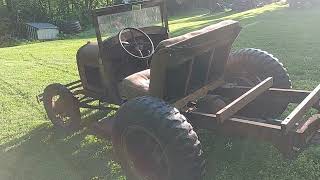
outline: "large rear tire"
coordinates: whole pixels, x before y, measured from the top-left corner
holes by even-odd
[[[278,88],[291,89],[291,82],[288,74],[282,63],[278,62],[280,61],[272,55],[264,51],[257,49],[249,48],[237,51],[230,55],[229,59],[226,66],[226,78],[227,82],[234,83],[238,85],[247,86],[254,86],[258,84],[262,81],[270,76],[274,78],[274,83],[273,87]],[[267,118],[276,118],[280,116],[286,109],[289,103],[289,102],[278,101],[275,99],[270,99],[264,102],[258,101],[260,102],[255,101],[251,103],[245,108],[239,114],[250,117]]]
[[[204,173],[204,161],[202,158],[202,151],[200,142],[195,132],[184,116],[180,114],[178,110],[161,100],[151,97],[140,97],[127,102],[119,109],[115,116],[115,121],[112,140],[114,148],[120,163],[129,180],[175,180],[179,179],[188,180],[201,180]]]

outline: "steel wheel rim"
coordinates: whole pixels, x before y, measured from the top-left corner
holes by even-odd
[[[64,97],[58,93],[53,95],[50,98],[50,104],[53,114],[53,116],[57,124],[63,127],[66,127],[70,125],[72,120],[71,104],[68,105],[66,102],[68,102],[64,99],[67,97]]]

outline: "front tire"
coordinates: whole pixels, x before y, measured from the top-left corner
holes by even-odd
[[[161,100],[151,97],[141,97],[129,101],[121,107],[115,116],[115,121],[112,140],[115,151],[119,159],[121,165],[129,180],[175,180],[179,179],[190,180],[201,180],[204,173],[204,161],[202,158],[202,151],[200,142],[195,132],[184,116],[180,114],[178,110]]]

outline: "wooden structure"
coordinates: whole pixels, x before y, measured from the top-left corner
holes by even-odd
[[[26,23],[25,26],[26,28],[27,36],[29,39],[42,40],[48,40],[57,39],[58,37],[59,31],[58,27],[49,23]]]

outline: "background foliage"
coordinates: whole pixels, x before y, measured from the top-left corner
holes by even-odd
[[[25,22],[47,22],[52,23],[61,27],[63,26],[64,22],[75,21],[80,21],[82,27],[90,27],[92,19],[91,10],[96,8],[103,7],[110,5],[124,3],[122,2],[139,1],[137,0],[0,0],[0,47],[7,46],[8,43],[14,45],[17,40],[16,37],[22,38],[24,33],[22,24]],[[231,6],[234,6],[241,1],[242,3],[247,4],[253,3],[258,4],[267,4],[276,0],[167,0],[168,5],[169,15],[176,15],[177,12],[183,12],[197,8],[210,9],[211,12],[223,11],[226,9],[235,9]],[[252,8],[239,8],[245,10]],[[251,7],[257,6],[255,4]]]
[[[62,21],[75,20],[80,20],[83,24],[87,24],[90,20],[91,16],[90,10],[98,7],[105,6],[112,3],[112,0],[5,0],[8,8],[11,13],[11,16],[16,19],[23,21],[36,21],[40,22],[42,21],[49,22],[58,23]]]
[[[10,12],[11,16],[13,20],[30,21],[36,21],[40,22],[42,21],[55,23],[59,23],[62,21],[75,20],[79,20],[84,25],[90,24],[91,18],[91,10],[99,7],[131,1],[133,0],[71,0],[3,0],[5,1]],[[169,10],[173,11],[189,9],[196,8],[204,8],[215,9],[218,4],[225,6],[239,0],[168,0],[168,4]],[[273,1],[271,0],[244,0],[249,2],[252,1]]]

